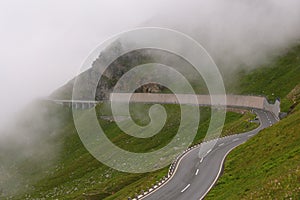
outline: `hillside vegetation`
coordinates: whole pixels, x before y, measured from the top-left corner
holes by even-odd
[[[300,122],[300,60],[300,46],[298,46],[276,60],[268,67],[257,69],[253,71],[241,78],[240,92],[248,94],[262,94],[271,99],[279,96],[282,100],[282,109],[290,114],[284,119],[275,125],[262,131],[246,143],[240,146],[232,152],[231,152],[226,160],[224,173],[221,177],[217,184],[208,195],[206,199],[290,199],[300,199]]]
[[[72,120],[71,113],[65,108],[65,120],[63,125],[52,140],[56,141],[57,148],[59,146],[58,158],[52,167],[39,171],[30,171],[29,167],[23,177],[28,181],[25,183],[31,187],[27,187],[26,194],[16,196],[12,199],[35,199],[33,198],[60,199],[125,199],[129,196],[133,196],[141,191],[146,189],[158,180],[167,174],[168,167],[151,173],[139,174],[132,174],[119,172],[104,165],[91,156],[84,147],[77,133]],[[175,105],[165,105],[168,115],[167,123],[164,129],[157,135],[145,140],[131,137],[121,132],[118,128],[115,123],[105,120],[100,117],[101,113],[105,115],[109,114],[106,109],[107,105],[101,104],[97,107],[99,118],[99,122],[106,131],[108,137],[117,145],[125,149],[136,152],[142,152],[160,148],[170,141],[177,131],[180,120],[180,113],[179,106]],[[245,115],[233,112],[228,112],[224,130],[224,134],[233,134],[238,132],[231,129],[232,125],[236,126],[238,130],[247,130],[255,128],[257,124],[250,123],[249,120],[254,118],[254,115],[247,112]],[[206,108],[201,108],[201,118],[200,127],[194,143],[201,141],[203,138],[210,120],[210,109]],[[137,104],[133,105],[138,108],[139,112],[133,112],[133,118],[140,124],[147,123],[147,118],[140,117],[141,113],[147,114],[150,105]],[[32,179],[37,176],[41,176],[41,180]],[[27,165],[27,162],[23,162],[20,167]],[[48,117],[55,117],[52,112]]]
[[[208,195],[206,199],[229,199],[233,200],[246,199],[300,199],[300,140],[300,105],[298,105],[289,116],[270,128],[263,130],[256,136],[230,153],[226,161],[224,173],[216,185]]]
[[[300,45],[290,49],[283,55],[279,57],[274,59],[270,64],[263,66],[249,72],[242,71],[238,73],[238,78],[236,82],[237,86],[227,89],[231,93],[251,95],[261,95],[266,96],[269,100],[274,101],[278,96],[281,100],[281,107],[284,112],[287,112],[293,103],[290,99],[287,98],[288,93],[300,82]]]

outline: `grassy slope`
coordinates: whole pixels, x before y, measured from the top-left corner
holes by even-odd
[[[298,107],[286,118],[272,127],[264,130],[248,142],[234,150],[227,158],[225,166],[225,173],[220,179],[217,184],[209,194],[206,199],[265,199],[300,199],[300,145],[300,128],[299,124],[300,120],[300,104]]]
[[[255,115],[252,114],[248,112],[245,113],[245,115],[237,113],[232,112],[228,112],[226,115],[226,119],[224,129],[222,133],[222,135],[227,135],[239,133],[239,131],[245,131],[256,128],[258,125],[254,123],[249,123],[249,119],[254,119]],[[119,191],[115,194],[105,199],[108,199],[106,200],[120,199],[124,199],[129,196],[133,196],[136,192],[139,192],[148,188],[155,183],[153,180],[149,179],[151,176],[145,176],[141,179],[133,183]],[[200,124],[197,136],[195,138],[194,143],[199,143],[203,138],[207,130],[207,128],[209,121],[208,119],[204,120]],[[167,174],[168,169],[166,168],[161,171],[163,176]],[[233,125],[237,129],[232,129]]]
[[[55,166],[47,171],[46,177],[35,184],[35,189],[30,192],[26,196],[31,198],[44,197],[48,199],[62,198],[65,199],[123,199],[151,186],[156,181],[167,174],[168,167],[155,172],[143,174],[129,174],[116,171],[105,166],[92,157],[84,148],[75,130],[72,120],[67,120],[64,127],[59,134],[62,147],[59,160]],[[177,124],[179,124],[179,120],[178,116],[179,112],[178,106],[172,105],[165,105],[169,114],[166,127],[161,133],[149,140],[141,141],[127,136],[117,131],[115,123],[99,120],[108,132],[108,136],[117,145],[125,147],[128,142],[135,144],[140,143],[140,145],[135,145],[134,149],[129,149],[135,151],[141,151],[159,148],[170,140],[174,135],[177,130]],[[230,127],[235,124],[238,128],[237,130],[253,128],[254,125],[248,122],[249,119],[255,117],[248,112],[245,116],[238,113],[228,112],[225,127]],[[201,108],[201,123],[195,142],[199,142],[203,137],[209,122],[210,110],[207,108]],[[225,128],[226,134],[237,133],[230,129]],[[97,108],[103,110],[102,105]],[[20,199],[24,199],[24,196],[19,196]],[[141,124],[146,122],[138,121]],[[140,112],[142,108],[138,108]]]
[[[270,128],[264,130],[248,142],[234,150],[228,157],[225,166],[225,172],[211,192],[208,195],[207,199],[300,199],[300,170],[299,166],[300,158],[300,125],[300,105],[296,106],[299,102],[300,66],[300,46],[294,48],[285,55],[274,61],[269,68],[262,68],[255,70],[241,78],[241,82],[240,89],[241,93],[256,94],[263,94],[271,99],[277,96],[281,97],[282,101],[282,111],[290,111],[289,116]]]
[[[34,101],[19,113],[19,117],[15,119],[15,123],[11,128],[7,128],[7,136],[3,138],[6,140],[0,141],[0,199],[4,199],[2,195],[9,196],[14,196],[18,191],[21,192],[27,190],[31,187],[32,182],[43,179],[46,174],[48,169],[57,161],[56,156],[57,151],[61,148],[61,138],[57,136],[57,131],[61,129],[64,126],[63,121],[70,121],[70,110],[61,107],[52,103],[41,101]]]
[[[261,67],[248,73],[244,72],[240,72],[238,82],[239,86],[234,89],[229,88],[229,92],[236,93],[247,94],[262,95],[266,96],[269,100],[273,100],[277,97],[280,97],[282,99],[281,106],[284,111],[288,111],[289,107],[292,103],[291,101],[285,98],[288,93],[299,83],[300,77],[300,46],[296,46],[288,51],[289,52],[276,59],[270,64],[266,66]]]

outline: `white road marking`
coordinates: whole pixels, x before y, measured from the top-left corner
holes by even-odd
[[[188,184],[182,191],[181,189],[181,193],[185,192],[190,186],[190,184]]]
[[[219,171],[213,182],[210,186],[206,191],[205,194],[201,195],[203,196],[199,198],[202,200],[203,199],[215,184],[219,177],[221,173],[225,159],[228,154],[235,148],[236,148],[236,146],[232,148],[228,151],[227,152],[223,158],[221,164],[219,168]]]
[[[239,140],[239,138],[237,138],[235,139],[231,140],[234,142]]]
[[[251,134],[246,137],[252,137],[254,135],[252,134]]]
[[[211,149],[207,151],[207,155],[208,154],[213,150]]]
[[[197,177],[199,170],[199,169],[197,169],[195,174]]]
[[[219,147],[224,145],[224,143],[222,143],[218,145]]]
[[[202,157],[200,161],[201,164],[204,158]]]

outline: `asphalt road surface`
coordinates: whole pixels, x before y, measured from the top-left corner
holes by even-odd
[[[220,175],[225,158],[232,149],[243,143],[263,129],[277,122],[272,113],[262,110],[255,110],[260,121],[260,125],[257,129],[244,133],[223,138],[218,139],[216,145],[212,149],[208,149],[205,156],[199,158],[199,151],[200,147],[195,148],[186,154],[180,161],[176,171],[171,179],[158,189],[142,198],[144,200],[196,200],[203,199],[216,182]]]

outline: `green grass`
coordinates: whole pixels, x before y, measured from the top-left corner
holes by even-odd
[[[83,146],[78,136],[72,121],[71,113],[65,108],[65,120],[57,136],[56,141],[60,147],[59,158],[53,166],[43,172],[37,171],[31,174],[26,174],[29,184],[33,184],[33,188],[28,190],[26,195],[20,195],[15,197],[15,199],[24,199],[25,197],[36,198],[44,197],[50,199],[125,199],[129,196],[133,196],[137,193],[150,187],[168,173],[168,167],[162,169],[154,172],[139,174],[133,174],[120,172],[112,169],[104,165],[91,156]],[[165,105],[168,115],[167,123],[160,133],[148,139],[140,139],[129,136],[120,131],[114,122],[101,119],[99,115],[109,115],[110,112],[107,105],[103,104],[97,106],[99,121],[102,126],[106,131],[107,136],[117,145],[128,150],[138,152],[143,152],[160,148],[168,143],[177,132],[177,128],[180,122],[180,110],[178,105]],[[244,115],[239,113],[228,112],[223,133],[227,135],[237,133],[237,131],[245,131],[253,128],[258,125],[248,122],[252,119],[256,116],[248,112]],[[210,108],[200,108],[201,114],[200,127],[193,143],[198,143],[204,138],[210,119]],[[151,105],[134,104],[132,117],[138,124],[147,124],[149,120],[147,113]],[[43,178],[34,183],[35,179],[30,182],[31,178],[43,174]],[[146,117],[141,117],[142,113]]]
[[[254,123],[250,123],[249,120],[255,118],[255,115],[247,111],[244,115],[239,113],[233,112],[227,112],[225,125],[222,134],[223,136],[233,134],[240,133],[237,131],[248,131],[248,130],[256,128],[258,125]],[[145,176],[144,178],[124,188],[115,194],[106,199],[112,200],[115,199],[126,199],[127,196],[131,196],[131,198],[135,194],[143,190],[150,188],[150,186],[154,184],[156,179],[149,180],[149,176]],[[199,127],[198,134],[197,134],[193,143],[199,143],[203,139],[206,132],[209,121],[208,117],[207,119],[201,122]],[[168,170],[168,168],[166,168],[160,171],[162,173],[157,177],[162,177],[166,175]],[[234,130],[232,127],[233,124],[237,129]],[[204,108],[202,109],[206,109],[208,108]],[[136,192],[131,192],[134,191]]]
[[[252,130],[258,127],[258,124],[256,123],[249,123],[249,121],[254,119],[255,117],[255,115],[249,112],[245,112],[245,114],[243,115],[237,116],[237,113],[229,112],[228,111],[226,118],[225,125],[223,128],[222,132],[222,136],[224,136],[241,133],[246,132],[250,130]],[[239,117],[239,119],[236,118]]]
[[[288,110],[292,103],[290,100],[286,99],[287,94],[299,83],[300,77],[300,46],[296,46],[288,51],[287,53],[279,57],[274,59],[270,64],[258,68],[249,72],[243,71],[238,73],[238,78],[236,82],[239,86],[228,88],[230,93],[242,94],[251,95],[261,95],[266,96],[269,100],[274,101],[278,97],[282,99],[281,105],[282,111],[288,111]]]
[[[226,161],[224,174],[221,177],[217,184],[208,195],[206,199],[228,199],[232,200],[237,199],[300,199],[300,145],[300,128],[299,124],[300,120],[300,104],[289,116],[270,128],[263,130],[256,136],[230,153]]]
[[[281,110],[289,113],[288,117],[284,119],[275,125],[262,131],[246,143],[240,146],[231,152],[226,160],[224,173],[218,181],[215,187],[209,193],[206,199],[228,199],[232,200],[237,199],[300,199],[300,136],[300,107],[299,103],[300,65],[300,45],[293,48],[286,54],[275,60],[268,66],[254,70],[249,73],[241,72],[240,83],[238,91],[243,94],[255,94],[264,95],[273,101],[277,97],[281,98]]]

